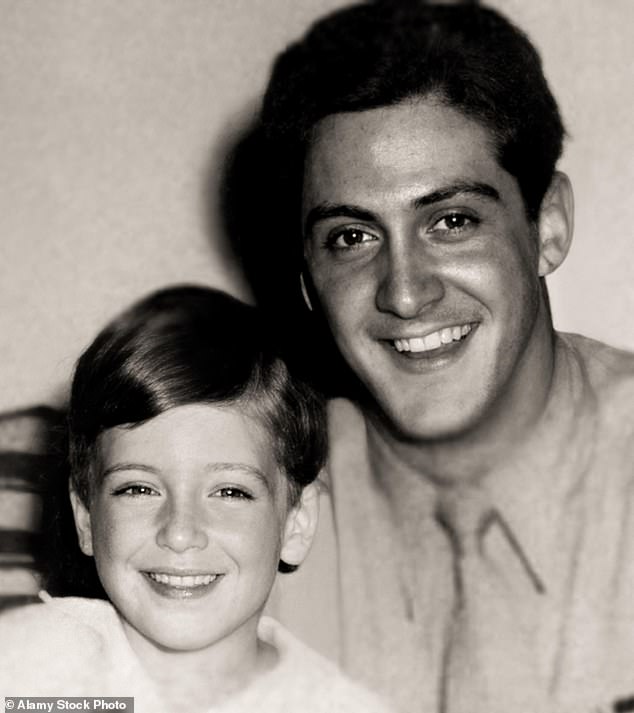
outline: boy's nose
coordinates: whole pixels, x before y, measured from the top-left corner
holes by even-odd
[[[189,549],[204,549],[208,544],[208,538],[206,530],[203,525],[202,519],[195,506],[190,504],[171,503],[166,506],[157,534],[157,543],[160,547],[169,549],[175,552],[183,552]]]

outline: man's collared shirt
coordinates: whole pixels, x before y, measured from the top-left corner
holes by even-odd
[[[537,682],[555,711],[596,711],[627,710],[627,700],[634,697],[634,356],[575,335],[558,335],[554,376],[548,404],[537,426],[484,481],[484,487],[513,536],[515,549],[500,528],[491,528],[486,545],[488,554],[502,567],[518,567],[518,552],[543,592],[539,596],[529,587],[521,608],[524,626],[533,630],[539,675]],[[435,516],[436,490],[424,476],[404,471],[377,473],[370,462],[364,417],[353,404],[341,400],[331,403],[329,418],[331,452],[322,495],[319,532],[312,552],[296,574],[279,576],[269,609],[293,631],[332,659],[338,660],[347,672],[384,694],[404,711],[438,711],[442,674],[442,662],[454,600],[451,545]]]

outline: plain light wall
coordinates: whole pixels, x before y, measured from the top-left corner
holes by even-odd
[[[198,282],[224,288],[244,298],[249,293],[228,254],[205,185],[221,172],[224,149],[255,110],[274,55],[320,14],[346,3],[329,0],[0,0],[0,410],[56,401],[64,397],[74,361],[102,325],[121,308],[151,289],[173,282]],[[496,0],[492,3],[525,29],[541,51],[547,76],[559,101],[570,135],[561,166],[572,177],[577,203],[576,235],[570,257],[550,282],[556,325],[563,330],[579,331],[634,350],[634,255],[629,243],[634,210],[629,191],[634,183],[632,112],[634,3],[630,0]]]

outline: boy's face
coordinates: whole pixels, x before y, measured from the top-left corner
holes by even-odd
[[[134,428],[115,427],[101,435],[99,467],[102,478],[92,497],[89,511],[73,496],[74,510],[83,552],[94,555],[102,585],[122,617],[132,644],[143,647],[148,643],[171,650],[194,651],[217,645],[227,649],[255,643],[255,627],[274,580],[280,558],[297,565],[309,546],[310,534],[298,531],[299,509],[288,510],[286,480],[275,463],[268,435],[238,408],[195,405],[174,408]]]
[[[528,220],[517,181],[499,165],[490,136],[481,125],[430,97],[394,106],[328,116],[316,125],[306,160],[303,203],[306,263],[313,287],[339,349],[398,431],[412,439],[436,439],[460,435],[483,422],[514,379],[529,385],[542,377],[536,364],[526,364],[539,313],[544,314],[538,268],[540,245],[538,233]]]

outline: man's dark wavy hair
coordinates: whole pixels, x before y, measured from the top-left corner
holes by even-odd
[[[496,11],[473,2],[436,3],[419,0],[382,1],[356,4],[335,12],[316,22],[302,39],[291,45],[277,58],[264,99],[261,116],[264,132],[278,158],[273,169],[302,184],[300,171],[313,126],[324,117],[335,113],[361,111],[396,104],[411,98],[432,95],[483,125],[492,137],[500,165],[517,179],[530,220],[536,219],[562,150],[564,128],[556,103],[544,77],[540,57],[526,35]]]
[[[474,2],[434,3],[421,0],[386,0],[350,5],[318,20],[301,39],[288,47],[275,61],[257,125],[235,150],[224,183],[226,228],[240,256],[257,301],[275,321],[279,344],[285,344],[286,354],[326,395],[360,398],[364,392],[338,352],[318,304],[310,317],[301,297],[298,279],[304,266],[301,215],[302,188],[305,156],[315,124],[328,115],[344,112],[358,112],[431,95],[481,124],[488,131],[500,165],[517,179],[529,220],[535,221],[563,147],[564,129],[558,108],[543,74],[540,57],[524,33],[497,12]]]

